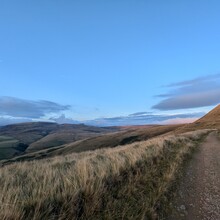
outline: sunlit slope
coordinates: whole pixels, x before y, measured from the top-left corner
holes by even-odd
[[[189,131],[197,130],[202,129],[220,129],[220,105],[219,105],[216,107],[200,119],[194,122],[195,123],[188,124],[178,129],[177,130],[178,133]]]

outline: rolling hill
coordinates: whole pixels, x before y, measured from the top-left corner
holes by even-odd
[[[8,125],[1,127],[0,128],[0,135],[3,135],[12,137],[18,140],[23,143],[28,145],[38,140],[47,135],[52,131],[56,129],[57,129],[58,125],[54,123],[40,122],[32,122],[30,123],[23,123]]]
[[[47,148],[49,148],[54,147],[84,139],[92,137],[97,136],[111,132],[118,131],[119,129],[120,128],[112,127],[108,127],[104,128],[100,127],[89,126],[82,124],[77,125],[69,124],[61,124],[63,125],[58,125],[57,128],[50,132],[50,133],[39,140],[29,145],[29,146],[26,151],[27,152],[33,152]]]
[[[97,137],[88,138],[70,143],[54,147],[48,148],[34,152],[28,152],[23,155],[16,157],[6,161],[2,161],[2,164],[5,164],[18,161],[22,161],[38,159],[57,156],[58,155],[65,155],[73,153],[78,153],[86,151],[90,151],[99,149],[108,148],[113,148],[115,147],[142,141],[147,140],[153,137],[164,135],[170,132],[174,131],[183,125],[152,125],[150,126],[143,126],[125,127],[121,127],[121,131],[114,132],[97,136]]]
[[[2,147],[0,159],[5,159],[13,157],[26,152],[32,152],[69,143],[79,140],[96,136],[119,130],[121,128],[112,127],[104,128],[91,126],[87,126],[82,124],[66,124],[60,125],[55,123],[39,122],[35,122],[33,123],[23,123],[4,126],[0,128],[0,136],[5,137],[10,137],[11,139],[10,143],[6,144],[4,141],[4,145],[2,142]],[[14,142],[11,140],[15,140]]]

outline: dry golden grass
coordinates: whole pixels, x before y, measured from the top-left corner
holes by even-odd
[[[2,164],[6,164],[21,161],[33,160],[47,158],[56,156],[61,155],[65,155],[73,153],[77,153],[94,150],[100,149],[108,147],[114,148],[120,145],[125,145],[130,144],[135,142],[147,140],[153,137],[164,135],[169,132],[172,132],[183,125],[153,125],[151,126],[134,126],[119,128],[117,129],[121,129],[124,131],[120,131],[107,134],[101,135],[97,137],[89,138],[68,144],[50,148],[30,153],[26,153],[13,158],[4,160],[5,161],[0,161],[0,165]],[[42,148],[47,148],[47,142],[42,143],[42,139],[39,141],[43,144]],[[64,137],[60,138],[58,134],[57,139],[61,141]]]
[[[190,124],[186,124],[186,125],[179,128],[174,132],[179,133],[180,133],[197,130],[204,129],[220,129],[220,105],[217,106],[204,116],[198,120],[193,123]]]
[[[70,219],[151,219],[156,218],[157,210],[160,200],[169,187],[171,181],[186,155],[191,151],[201,137],[209,132],[208,130],[202,130],[178,136],[171,136],[152,139],[119,147],[102,149],[94,151],[77,154],[73,154],[35,161],[15,163],[10,165],[5,166],[0,169],[0,219],[5,220],[11,220],[34,219],[32,220],[53,219],[63,220]]]

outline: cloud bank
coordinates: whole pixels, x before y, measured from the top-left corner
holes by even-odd
[[[5,115],[13,117],[17,117],[34,118],[32,119],[40,118],[50,113],[58,113],[62,111],[70,109],[70,105],[61,105],[57,103],[49,101],[44,100],[36,101],[21,99],[13,97],[8,97],[2,96],[4,97],[0,97],[0,115],[5,116]]]
[[[16,118],[6,117],[2,116],[1,118],[0,116],[0,126],[8,125],[10,124],[14,124],[28,122],[33,122],[33,121],[32,119],[22,118]]]
[[[68,105],[61,105],[53,102],[47,101],[36,101],[20,99],[12,97],[0,97],[0,126],[4,125],[24,122],[45,121],[55,122],[61,124],[78,124],[83,123],[88,125],[99,126],[118,126],[135,125],[158,124],[173,124],[180,123],[191,122],[199,118],[205,114],[204,112],[191,113],[179,114],[156,114],[152,112],[139,112],[135,113],[125,116],[114,117],[108,118],[100,118],[91,120],[79,121],[69,117],[65,115],[62,111],[69,110],[70,106]],[[51,112],[57,116],[50,117],[48,116]]]
[[[164,110],[164,111],[168,110],[172,110],[192,108],[202,107],[215,105],[220,102],[220,74],[211,75],[186,81],[174,83],[164,87],[172,89],[166,94],[161,94],[156,96],[160,98],[164,99],[152,107],[153,109]]]
[[[175,124],[180,123],[178,124],[192,122],[203,116],[206,113],[202,112],[193,113],[179,114],[155,114],[146,112],[142,112],[140,113],[135,113],[127,116],[108,118],[102,118],[86,121],[84,122],[87,124],[97,126],[117,126],[136,125],[157,124]]]

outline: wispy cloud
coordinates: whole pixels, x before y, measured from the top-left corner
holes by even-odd
[[[39,118],[44,116],[50,113],[58,113],[62,111],[70,109],[70,105],[61,105],[57,103],[49,101],[43,100],[37,101],[21,99],[13,97],[0,97],[0,115],[6,116],[4,115],[15,117],[35,118]]]
[[[179,82],[171,84],[166,86],[168,88],[173,88],[168,93],[159,95],[156,97],[165,98],[157,104],[152,107],[153,109],[164,110],[171,110],[182,109],[202,107],[215,105],[220,102],[220,74],[216,74],[214,75],[207,76],[185,81]]]
[[[196,120],[205,114],[204,112],[189,113],[183,114],[157,114],[150,112],[136,112],[138,113],[134,113],[127,116],[123,116],[108,118],[99,118],[91,120],[79,121],[72,119],[74,118],[66,117],[63,113],[59,116],[55,117],[51,117],[47,119],[39,119],[20,117],[16,117],[0,116],[0,126],[11,124],[24,122],[45,121],[55,122],[59,124],[78,124],[83,123],[88,125],[99,126],[118,126],[135,125],[158,124],[172,124],[187,123],[192,122]]]
[[[177,121],[180,123],[191,122],[196,120],[205,114],[204,112],[189,113],[183,114],[158,114],[143,112],[139,112],[141,113],[136,113],[126,116],[117,117],[109,118],[102,118],[86,121],[85,122],[86,124],[98,126],[114,126],[133,125],[137,125],[156,124],[168,124],[177,123]]]
[[[184,86],[196,84],[205,82],[214,80],[219,79],[220,79],[220,73],[216,74],[206,76],[200,77],[190,80],[183,81],[175,83],[171,83],[171,84],[165,86],[165,87],[169,87]]]
[[[154,112],[138,112],[136,113],[130,114],[129,117],[132,117],[139,116],[137,117],[141,116],[150,115]]]

